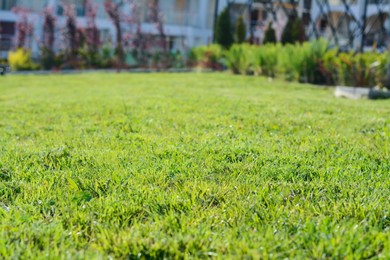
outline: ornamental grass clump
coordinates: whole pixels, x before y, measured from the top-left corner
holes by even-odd
[[[213,69],[218,70],[222,68],[222,58],[223,50],[221,46],[217,44],[210,44],[212,45],[205,46],[201,46],[193,48],[190,53],[190,58],[196,67],[202,68],[205,69]]]
[[[374,64],[375,76],[375,80],[376,86],[380,87],[381,88],[390,88],[390,51],[386,51],[383,55],[379,55],[377,62]]]
[[[231,46],[231,48],[225,53],[227,66],[234,74],[240,74],[244,75],[249,74],[253,71],[253,67],[254,61],[253,57],[254,51],[254,47],[248,44],[235,44]]]
[[[258,48],[254,48],[253,53],[254,51],[254,55],[255,63],[254,61],[255,72],[257,75],[261,75],[273,78],[277,75],[279,56],[279,52],[281,48],[281,45],[277,44],[278,45],[272,44],[267,44]]]

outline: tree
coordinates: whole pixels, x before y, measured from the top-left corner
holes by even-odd
[[[33,32],[33,28],[31,24],[28,19],[28,10],[24,8],[19,7],[15,7],[14,9],[13,7],[13,12],[19,16],[19,18],[16,24],[17,37],[16,40],[16,46],[18,49],[23,48],[28,48],[29,42],[30,37],[31,37]]]
[[[54,16],[52,8],[48,7],[47,6],[44,10],[43,14],[44,18],[43,25],[43,47],[50,51],[53,51],[53,47],[55,39],[55,31],[56,17]]]
[[[263,44],[270,43],[276,43],[277,41],[276,37],[276,33],[273,27],[273,26],[272,22],[270,22],[266,31],[265,30],[265,35],[264,39]]]
[[[107,14],[110,18],[114,25],[116,32],[116,49],[118,66],[119,70],[123,65],[124,59],[124,52],[122,40],[123,40],[123,34],[121,24],[121,19],[122,15],[121,10],[120,10],[123,4],[124,4],[123,1],[113,2],[113,0],[105,0],[104,5],[105,10]]]
[[[149,18],[151,22],[155,24],[160,40],[159,44],[164,51],[166,50],[165,35],[163,21],[163,15],[160,8],[159,4],[159,0],[149,0]]]
[[[134,31],[132,46],[133,44],[133,52],[132,52],[137,61],[139,66],[144,67],[146,67],[148,62],[147,51],[148,42],[147,38],[142,32],[142,7],[138,1],[133,0],[130,5],[132,17],[131,18],[131,22],[136,25],[135,26],[135,33]]]
[[[86,40],[89,50],[95,52],[97,51],[100,45],[100,38],[99,31],[97,27],[96,22],[97,10],[98,8],[94,2],[94,0],[86,0],[85,4],[86,14],[86,20],[87,24],[86,31]]]
[[[155,52],[153,56],[154,65],[158,67],[162,66],[163,67],[168,67],[170,63],[170,59],[169,50],[168,46],[166,42],[166,36],[164,31],[163,14],[160,7],[160,0],[149,0],[149,18],[151,22],[155,24],[158,34],[157,41],[152,41],[155,46],[153,47],[158,47],[159,51]]]
[[[216,43],[217,43],[226,48],[230,48],[234,41],[232,31],[230,12],[228,7],[226,7],[222,12],[218,18],[215,30],[216,37]]]
[[[288,21],[283,31],[281,40],[283,44],[287,44],[290,43],[292,44],[298,42],[302,42],[306,40],[306,38],[304,28],[302,21],[298,18],[294,16],[290,17],[289,17]]]
[[[236,42],[239,43],[243,43],[245,41],[246,37],[246,27],[242,16],[239,16],[239,17],[236,22],[236,32],[235,30]]]
[[[75,6],[72,4],[64,3],[63,5],[64,11],[64,15],[66,18],[65,28],[66,42],[67,47],[72,61],[76,58],[77,53],[79,49],[79,40],[77,26],[76,17]]]
[[[52,8],[48,7],[46,7],[43,12],[43,26],[42,30],[43,34],[42,36],[41,55],[41,59],[42,65],[44,69],[50,69],[54,66],[56,65],[55,62],[54,44],[55,40],[55,35],[56,17],[54,16]]]

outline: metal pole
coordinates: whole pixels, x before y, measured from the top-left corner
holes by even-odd
[[[360,52],[364,52],[364,45],[366,37],[366,31],[365,33],[366,28],[367,18],[367,14],[368,0],[362,0],[361,4],[363,4],[363,6],[361,5],[360,7],[362,20],[361,37],[360,48]]]
[[[216,28],[218,16],[219,6],[219,0],[215,0],[215,7],[214,16],[213,31],[213,42],[217,41],[216,40]]]
[[[253,44],[254,39],[253,34],[253,25],[252,16],[253,4],[253,0],[248,0],[248,14],[249,20],[248,18],[249,22],[249,35],[250,39],[249,37],[250,44]]]

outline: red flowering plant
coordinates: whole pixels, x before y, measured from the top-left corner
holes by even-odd
[[[17,33],[16,38],[15,45],[17,49],[29,49],[30,47],[31,40],[33,33],[33,27],[29,20],[28,16],[29,12],[28,9],[20,7],[15,7],[11,10],[18,15],[18,19],[16,23],[16,29]]]
[[[56,66],[57,66],[56,62],[54,46],[55,42],[56,18],[53,13],[53,9],[48,5],[43,11],[43,24],[42,31],[41,54],[41,64],[44,69],[51,69]]]
[[[107,14],[111,20],[115,28],[116,32],[116,47],[115,51],[117,56],[117,68],[120,69],[124,66],[124,60],[125,56],[123,44],[123,32],[122,27],[121,25],[125,16],[122,11],[122,7],[125,5],[126,1],[122,0],[105,0],[104,3],[104,7]]]

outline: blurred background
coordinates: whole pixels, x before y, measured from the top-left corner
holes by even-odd
[[[11,52],[23,49],[25,53],[19,52],[19,57],[26,53],[41,69],[90,67],[95,68],[111,67],[119,64],[128,67],[147,67],[158,59],[160,64],[168,56],[171,63],[177,63],[177,67],[183,66],[191,48],[216,42],[227,47],[234,43],[246,42],[251,44],[260,45],[267,41],[267,30],[272,32],[272,42],[290,43],[308,41],[323,38],[327,40],[331,46],[335,46],[344,51],[354,50],[359,51],[375,50],[381,52],[387,49],[390,29],[390,0],[276,0],[272,1],[260,0],[114,0],[0,0],[0,59],[7,60]],[[222,21],[228,15],[228,32],[218,29],[218,19]],[[292,32],[292,36],[283,36],[284,32]],[[233,35],[225,41],[228,33]]]

